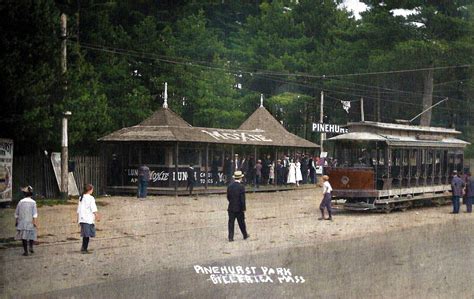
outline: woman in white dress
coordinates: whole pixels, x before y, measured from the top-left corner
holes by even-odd
[[[299,160],[298,159],[295,165],[296,167],[296,185],[299,186],[299,182],[303,180],[302,175],[301,168],[301,164]]]
[[[296,184],[296,166],[293,160],[294,159],[291,159],[289,165],[289,171],[287,181],[288,184]]]

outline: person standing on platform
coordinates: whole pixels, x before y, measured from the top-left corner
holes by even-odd
[[[255,161],[253,156],[250,156],[249,160],[248,161],[248,170],[245,174],[243,171],[243,173],[246,177],[246,182],[249,184],[254,184],[255,176]]]
[[[240,165],[240,169],[244,175],[247,174],[249,166],[249,162],[246,156],[243,156]],[[244,177],[242,181],[242,183],[247,184],[246,178]]]
[[[284,175],[283,182],[286,186],[288,180],[289,170],[290,163],[289,160],[288,156],[284,155],[282,161],[284,169]]]
[[[233,176],[234,182],[228,186],[227,190],[228,208],[228,238],[229,242],[234,241],[234,229],[235,219],[237,219],[239,227],[242,233],[244,240],[251,236],[247,233],[245,221],[246,202],[245,195],[245,187],[241,183],[241,181],[244,176],[241,171],[236,171]]]
[[[308,180],[308,160],[306,156],[306,155],[303,154],[301,161],[301,166],[302,180],[302,184],[306,184]]]
[[[225,156],[224,165],[225,182],[226,184],[230,184],[231,180],[232,172],[232,162],[229,156]]]
[[[323,183],[322,187],[323,193],[323,198],[320,204],[321,218],[318,218],[318,220],[331,220],[332,222],[332,210],[331,205],[332,197],[331,193],[332,191],[332,187],[329,182],[329,178],[327,175],[323,175],[322,178]],[[324,208],[326,208],[328,213],[328,218],[324,218]]]
[[[232,167],[233,167],[232,171],[234,172],[240,170],[240,166],[241,162],[239,156],[239,154],[235,154]]]
[[[463,190],[465,186],[465,184],[461,178],[458,175],[457,170],[453,171],[453,177],[451,182],[452,192],[452,200],[453,210],[452,214],[456,214],[459,213],[460,203],[460,199],[462,198],[463,194]]]
[[[466,203],[467,213],[472,213],[472,205],[474,198],[474,177],[472,177],[470,172],[467,172],[466,183]]]
[[[288,169],[289,169],[287,177],[287,184],[295,184],[297,183],[296,178],[296,166],[292,158],[289,163],[289,165]]]
[[[191,164],[190,164],[187,170],[187,186],[186,190],[189,190],[189,194],[191,197],[193,190],[194,186],[196,181],[194,171],[193,165]]]
[[[303,180],[302,175],[301,168],[301,164],[299,160],[296,160],[295,167],[296,165],[296,185],[299,186],[301,181]]]
[[[144,165],[143,165],[139,167],[138,172],[138,198],[143,199],[147,197],[147,192],[148,184],[150,180],[150,170],[148,166]]]
[[[266,185],[268,184],[270,169],[271,160],[271,156],[269,155],[268,154],[264,160],[263,158],[262,165],[262,178],[261,183],[262,185]]]
[[[279,186],[283,185],[284,175],[284,168],[283,163],[280,159],[278,160],[277,161],[276,169],[277,185]]]
[[[262,168],[263,170],[262,161],[260,160],[258,160],[256,165],[255,166],[255,184],[256,188],[259,188],[260,183],[261,185],[262,177]]]
[[[24,251],[23,256],[28,256],[28,244],[29,246],[29,251],[32,255],[34,251],[33,247],[34,243],[37,239],[37,221],[38,215],[36,202],[32,199],[33,193],[33,188],[30,186],[25,186],[27,187],[21,188],[24,198],[20,200],[16,208],[15,213],[15,224],[17,232],[15,239],[18,240],[22,240],[22,243]]]
[[[218,185],[219,183],[219,176],[218,172],[219,162],[219,157],[217,156],[213,159],[212,163],[211,168],[212,179],[213,185]]]
[[[308,162],[309,174],[309,180],[311,184],[315,184],[316,180],[316,167],[313,158],[310,158]]]
[[[275,164],[272,160],[269,168],[269,185],[273,185],[275,181]]]

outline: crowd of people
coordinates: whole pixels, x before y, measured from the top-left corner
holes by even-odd
[[[223,161],[217,156],[212,161],[211,171],[214,185],[219,185],[219,167],[222,166],[224,177],[224,183],[228,185],[233,181],[232,176],[235,171],[241,171],[244,175],[243,184],[258,187],[262,185],[286,185],[315,184],[317,181],[317,167],[327,166],[328,161],[315,157],[303,154],[292,157],[284,155],[279,159],[275,160],[269,154],[260,159],[255,159],[253,155],[239,157],[239,154],[235,154],[234,157],[226,156]]]

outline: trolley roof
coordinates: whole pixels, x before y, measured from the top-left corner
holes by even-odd
[[[374,122],[359,122],[355,123],[348,123],[349,133],[338,135],[327,140],[340,141],[344,140],[349,141],[376,141],[383,142],[393,146],[430,147],[453,147],[457,148],[464,147],[470,143],[454,137],[462,132],[451,129],[437,127],[433,127],[409,125]]]

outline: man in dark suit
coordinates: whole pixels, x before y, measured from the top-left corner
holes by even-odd
[[[191,197],[193,190],[193,188],[195,184],[196,180],[195,181],[194,170],[192,163],[187,170],[187,190],[189,190],[189,194]]]
[[[234,237],[234,228],[235,220],[237,217],[238,224],[241,231],[243,235],[244,240],[250,237],[246,230],[245,217],[244,212],[246,211],[245,192],[245,187],[241,183],[241,181],[244,176],[241,171],[236,171],[233,176],[234,182],[228,186],[227,191],[227,198],[229,202],[228,209],[229,220],[228,223],[228,236],[229,242],[232,242]]]

